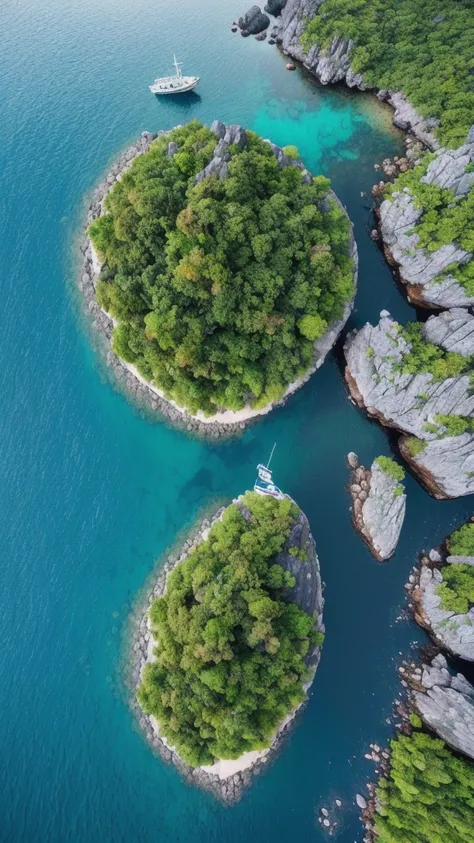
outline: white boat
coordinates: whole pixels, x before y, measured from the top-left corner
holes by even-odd
[[[153,84],[148,87],[153,94],[161,95],[168,94],[176,94],[192,90],[200,81],[199,77],[183,76],[181,70],[182,63],[177,61],[176,56],[174,56],[174,65],[176,73],[174,76],[165,77],[156,79]]]
[[[276,442],[272,449],[267,465],[261,464],[257,465],[257,478],[254,485],[254,491],[261,495],[271,496],[278,499],[283,499],[285,495],[273,482],[272,472],[269,467],[275,448]]]

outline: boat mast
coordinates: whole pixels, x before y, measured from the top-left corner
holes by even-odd
[[[275,442],[272,449],[268,462],[266,467],[269,468],[271,460],[273,456],[274,451],[276,446],[276,442]]]
[[[173,62],[176,72],[176,76],[181,79],[181,67],[182,63],[177,61],[175,54],[174,57],[174,62]]]

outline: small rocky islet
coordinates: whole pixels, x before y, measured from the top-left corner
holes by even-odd
[[[145,614],[138,612],[132,652],[132,677],[143,712],[138,718],[149,742],[193,783],[210,791],[228,803],[235,802],[276,751],[298,708],[304,702],[318,665],[324,633],[322,589],[318,557],[307,519],[290,498],[282,496],[278,499],[249,491],[203,523],[175,556],[169,557],[147,599]],[[174,690],[170,698],[168,686],[169,674]],[[241,729],[235,729],[235,719],[241,719]]]
[[[377,560],[384,561],[392,556],[396,548],[404,521],[406,508],[406,496],[402,482],[404,475],[404,469],[391,458],[382,455],[374,460],[369,471],[360,465],[356,454],[352,452],[346,457],[351,470],[349,490],[353,502],[352,507],[353,524],[367,544]]]

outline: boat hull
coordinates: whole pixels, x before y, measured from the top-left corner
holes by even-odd
[[[198,84],[200,80],[198,76],[195,78],[191,78],[182,85],[174,87],[168,87],[164,84],[162,88],[156,83],[148,87],[153,94],[160,96],[167,95],[173,95],[187,92],[195,88]]]

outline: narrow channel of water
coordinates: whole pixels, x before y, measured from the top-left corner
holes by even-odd
[[[24,843],[146,843],[323,840],[316,809],[337,796],[342,797],[339,843],[354,842],[361,830],[353,798],[373,770],[362,757],[370,741],[388,739],[391,701],[399,693],[395,665],[421,633],[399,618],[404,600],[403,584],[418,551],[441,539],[471,513],[468,500],[436,503],[409,476],[407,519],[397,554],[387,565],[377,565],[350,525],[345,454],[354,449],[366,463],[390,449],[385,433],[350,404],[335,355],[288,404],[232,442],[211,445],[142,418],[108,382],[85,329],[74,291],[74,251],[85,197],[114,155],[142,130],[166,128],[194,117],[239,122],[282,144],[297,144],[309,168],[328,174],[354,220],[360,255],[360,286],[351,326],[375,319],[383,307],[405,322],[414,313],[397,289],[377,247],[369,240],[369,192],[374,179],[373,162],[402,149],[402,138],[390,125],[389,113],[370,97],[314,85],[300,72],[288,73],[276,49],[230,33],[230,21],[243,10],[238,0],[180,0],[172,4],[159,0],[43,0],[9,0],[0,7],[2,103],[0,130],[1,191],[0,426],[0,679],[1,841]],[[136,730],[124,697],[121,669],[121,636],[136,594],[166,546],[212,501],[230,498],[253,483],[254,467],[276,440],[275,479],[306,511],[316,538],[326,590],[327,640],[309,704],[278,759],[236,808],[228,809],[183,783],[176,771],[156,760]],[[175,50],[186,63],[185,70],[202,76],[198,95],[179,101],[158,101],[147,92],[148,82],[167,70]]]

